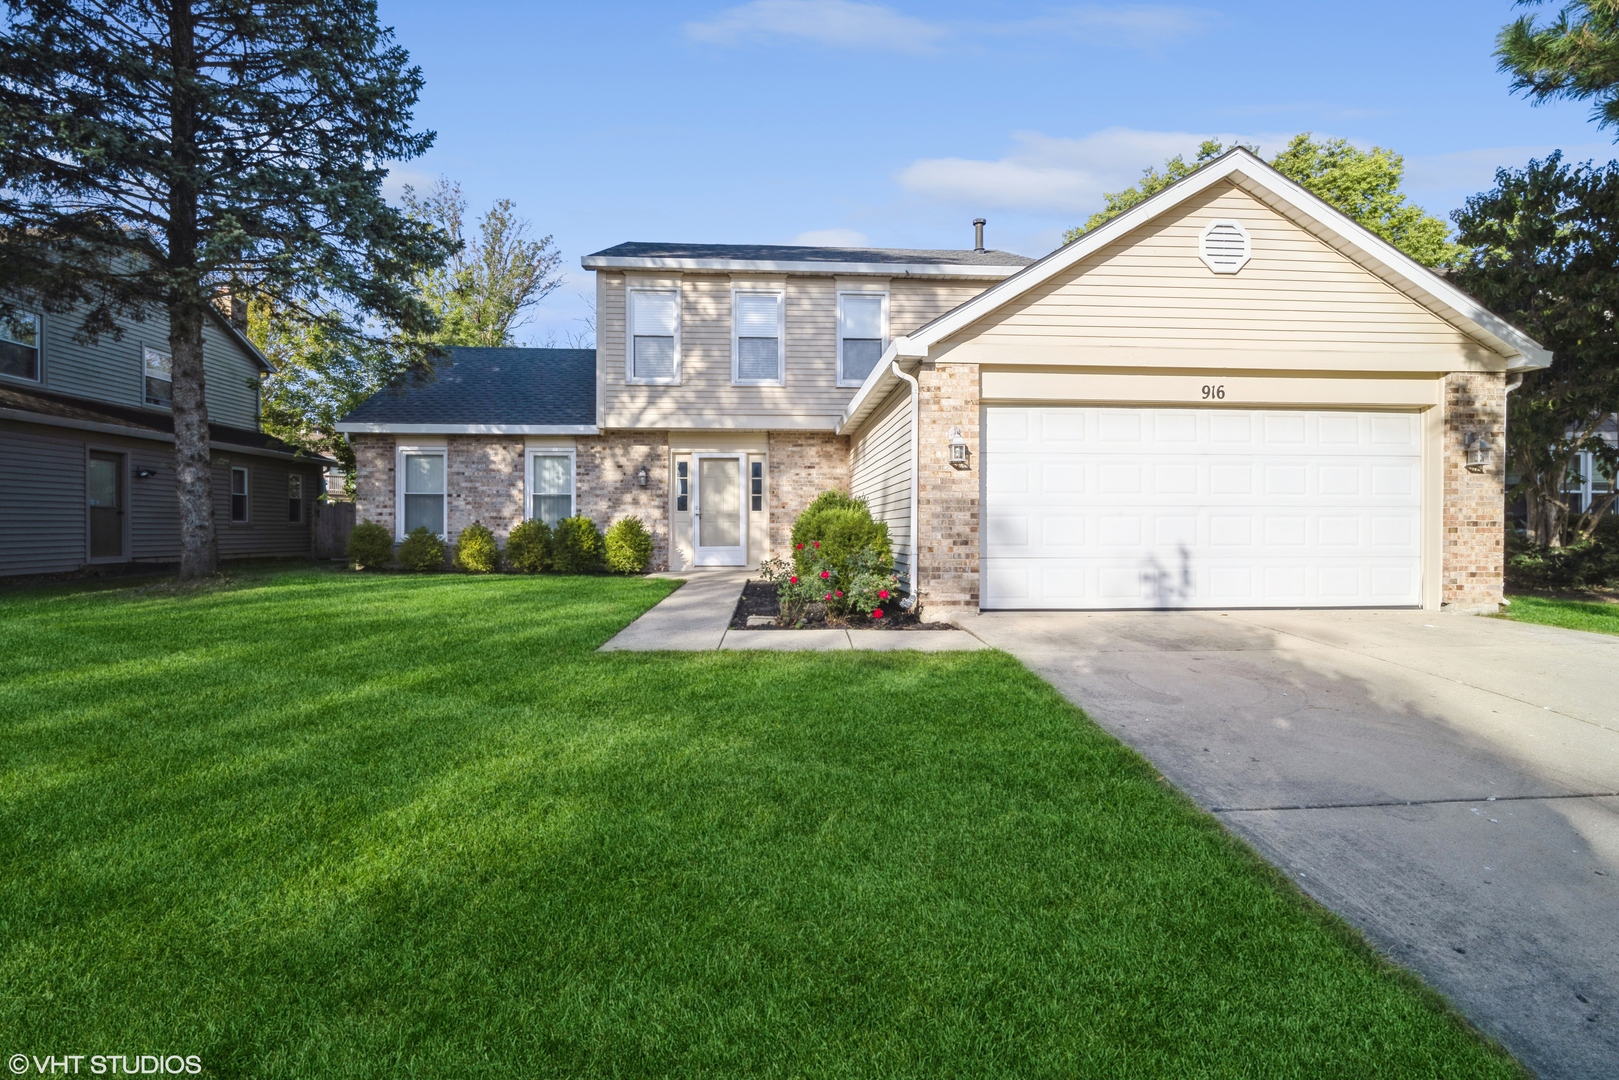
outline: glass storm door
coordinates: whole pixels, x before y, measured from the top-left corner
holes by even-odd
[[[87,496],[89,520],[89,558],[94,559],[122,559],[125,555],[123,456],[118,454],[92,452],[89,457],[87,477]]]
[[[695,561],[698,566],[739,566],[745,564],[743,500],[743,458],[739,455],[696,455],[695,511],[693,517]]]

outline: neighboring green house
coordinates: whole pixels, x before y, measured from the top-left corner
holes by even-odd
[[[74,340],[79,324],[74,315],[27,311],[0,321],[0,576],[73,571],[91,565],[175,562],[180,557],[179,516],[175,477],[166,318],[159,311],[140,322],[124,321],[120,341],[104,335],[94,346]],[[260,380],[272,367],[231,320],[217,310],[204,327],[204,358],[219,549],[222,558],[310,555],[311,526],[326,459],[308,457],[260,430]]]

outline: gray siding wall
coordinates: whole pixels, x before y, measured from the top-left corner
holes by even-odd
[[[93,345],[74,340],[80,323],[72,313],[43,315],[42,379],[37,383],[15,379],[16,384],[136,407],[144,407],[142,351],[145,346],[169,353],[167,317],[161,312],[152,312],[144,321],[120,320],[121,340],[105,334]],[[209,417],[213,422],[257,430],[259,367],[211,318],[204,322],[204,363]]]
[[[0,430],[0,573],[22,574],[70,571],[83,564],[87,542],[87,506],[85,482],[85,443],[81,440],[13,430]]]
[[[88,448],[126,453],[129,555],[133,561],[174,562],[179,558],[178,514],[172,444],[10,422],[0,422],[0,576],[68,572],[85,565],[87,542],[85,464]],[[307,557],[311,550],[313,501],[319,490],[319,470],[314,466],[238,452],[214,452],[216,522],[221,558],[290,556]],[[232,464],[249,468],[250,521],[244,525],[229,522],[229,470]],[[288,477],[296,472],[304,477],[304,521],[288,522]],[[136,478],[140,469],[154,470],[153,477]]]

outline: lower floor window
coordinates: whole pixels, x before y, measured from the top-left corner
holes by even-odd
[[[402,456],[402,468],[404,476],[404,509],[402,534],[406,534],[422,526],[435,535],[443,535],[445,528],[445,456],[442,452],[422,453],[404,452]]]
[[[750,482],[751,510],[755,512],[763,511],[763,463],[756,461],[750,464]]]
[[[303,477],[295,474],[288,477],[288,521],[292,523],[301,523],[303,519]]]
[[[234,523],[246,523],[249,519],[249,501],[248,470],[244,467],[232,467],[230,471],[230,520]]]
[[[536,453],[531,456],[531,497],[530,516],[554,527],[558,522],[574,515],[574,459],[572,454],[554,454]]]

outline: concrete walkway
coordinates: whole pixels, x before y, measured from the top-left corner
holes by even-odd
[[[1543,1078],[1619,1075],[1619,638],[1449,614],[1397,611],[988,614],[957,619],[983,639],[1018,656],[1319,899],[1354,924],[1393,959],[1415,970]]]
[[[858,629],[778,630],[732,630],[728,627],[750,572],[738,567],[653,575],[687,582],[602,646],[600,651],[678,651],[743,650],[780,651],[907,650],[933,652],[976,650],[988,647],[973,635],[960,630],[930,631],[891,631]]]

